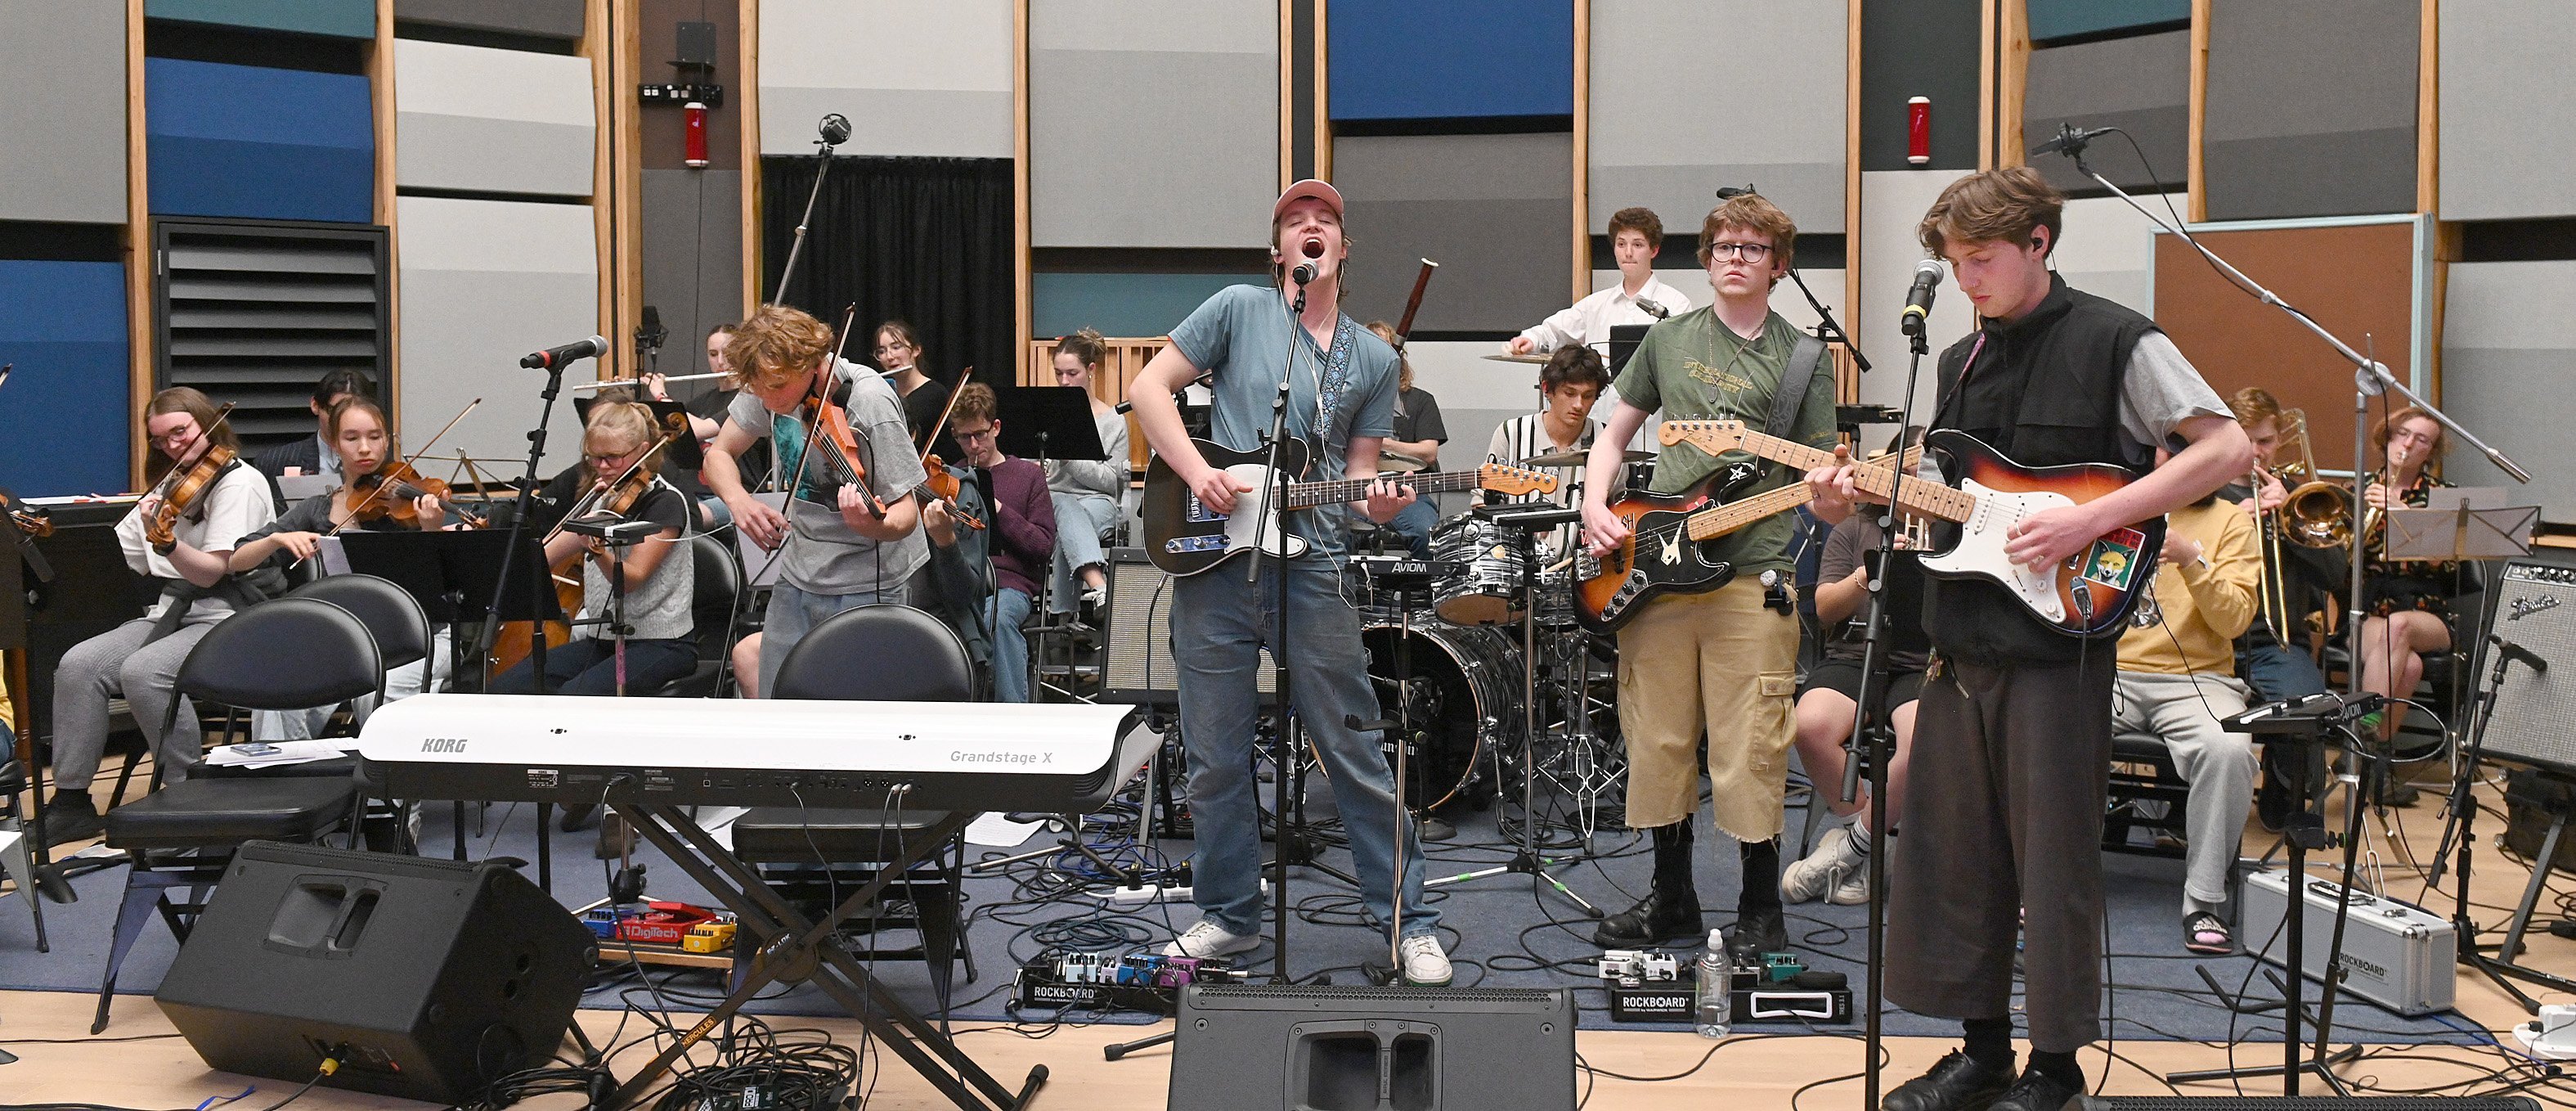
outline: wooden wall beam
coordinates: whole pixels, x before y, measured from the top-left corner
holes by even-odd
[[[618,352],[619,377],[642,373],[643,362],[635,350],[635,330],[639,327],[642,299],[641,93],[642,55],[640,5],[632,3],[612,3],[614,30],[610,97],[615,187],[611,212],[615,237],[616,276],[611,330],[603,333],[613,351]]]
[[[2003,164],[1998,160],[1995,141],[1997,108],[1996,81],[2000,58],[1997,41],[1998,0],[1982,0],[1980,14],[1981,26],[1979,80],[1979,170],[1989,170]]]
[[[373,221],[387,229],[386,276],[388,357],[384,393],[388,400],[388,417],[396,428],[401,428],[401,317],[397,180],[397,113],[395,71],[394,0],[376,0],[375,36],[365,53],[372,100],[375,150]]]
[[[1996,112],[1997,166],[2022,166],[2026,161],[2027,140],[2025,136],[2024,117],[2032,45],[2028,25],[2028,0],[2001,0],[1999,15],[2000,50]]]
[[[1033,333],[1032,227],[1030,106],[1031,102],[1029,67],[1031,44],[1030,26],[1030,0],[1016,0],[1013,6],[1014,219],[1015,350],[1027,358]],[[1030,381],[1028,367],[1024,364],[1022,381]]]
[[[2208,69],[2213,0],[2193,0],[2190,25],[2187,160],[2187,209],[2189,221],[2198,222],[2207,220],[2204,148]]]
[[[1590,0],[1574,0],[1573,35],[1571,194],[1572,244],[1571,277],[1572,299],[1579,301],[1591,293],[1591,278],[1588,185]]]
[[[1315,177],[1330,182],[1332,178],[1334,136],[1329,115],[1329,77],[1328,0],[1313,0],[1313,107],[1315,160]]]
[[[594,169],[590,200],[594,218],[596,277],[596,325],[602,337],[611,337],[610,352],[593,362],[596,376],[602,379],[616,375],[621,346],[616,340],[617,264],[618,230],[613,213],[617,178],[613,105],[615,75],[612,68],[616,30],[612,0],[587,0],[584,33],[577,52],[590,63],[593,86],[594,130]]]
[[[155,339],[151,216],[147,176],[146,85],[144,23],[144,0],[126,0],[127,22],[127,183],[128,219],[125,230],[126,283],[129,319],[130,453],[130,489],[142,490],[149,446],[143,431],[142,407],[154,391]]]
[[[760,236],[762,177],[759,89],[760,0],[739,0],[738,79],[733,93],[738,112],[741,150],[740,213],[742,295],[739,319],[746,318],[762,302],[762,246]]]
[[[1846,235],[1845,290],[1841,323],[1850,334],[1857,335],[1862,326],[1860,289],[1862,248],[1862,187],[1860,121],[1862,112],[1861,87],[1862,0],[1847,0],[1846,108],[1845,119],[1846,196],[1844,229]]]
[[[2419,41],[2419,87],[2417,137],[2417,211],[2438,216],[2439,118],[2438,80],[2439,76],[2438,21],[2439,0],[2421,0],[2421,29]]]
[[[1277,0],[1277,54],[1278,88],[1277,96],[1278,132],[1276,175],[1279,190],[1283,192],[1292,181],[1294,128],[1293,117],[1295,93],[1293,43],[1294,0]]]

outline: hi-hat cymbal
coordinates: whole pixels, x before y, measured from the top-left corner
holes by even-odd
[[[1525,467],[1578,467],[1588,465],[1591,453],[1588,449],[1555,452],[1531,457],[1518,461],[1517,465]],[[1651,461],[1654,457],[1651,453],[1632,449],[1625,452],[1623,461],[1631,463]]]

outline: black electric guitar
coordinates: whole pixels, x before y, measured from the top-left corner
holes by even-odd
[[[1631,531],[1618,547],[1598,558],[1585,551],[1576,556],[1575,610],[1578,621],[1591,631],[1604,635],[1616,632],[1651,598],[1667,594],[1696,594],[1724,587],[1734,576],[1732,564],[1707,558],[1703,544],[1810,501],[1813,493],[1802,480],[1738,500],[1739,493],[1759,477],[1761,468],[1753,462],[1734,462],[1685,491],[1674,495],[1630,494],[1608,503],[1609,510]],[[1921,446],[1908,449],[1905,462],[1909,467],[1921,457]],[[1864,465],[1884,465],[1885,456],[1866,461]]]
[[[2067,635],[2090,636],[2121,627],[2150,586],[2166,525],[2162,515],[2114,529],[2054,568],[2032,568],[2013,563],[2004,553],[2011,525],[2048,509],[2090,502],[2124,487],[2138,478],[2125,468],[2098,463],[2026,468],[1966,433],[1947,429],[1930,432],[1925,445],[1950,457],[1957,485],[1911,481],[1904,482],[1900,507],[1906,513],[1958,526],[1958,538],[1945,550],[1921,558],[1924,573],[1944,578],[1983,578],[2006,588],[2041,624]],[[1738,449],[1806,471],[1833,462],[1833,453],[1750,430],[1733,420],[1664,421],[1658,434],[1665,445],[1687,442],[1713,455]],[[1857,488],[1885,499],[1895,483],[1893,470],[1866,466],[1855,473]]]
[[[1209,465],[1224,471],[1251,490],[1239,494],[1233,514],[1221,514],[1207,507],[1159,454],[1150,461],[1143,489],[1140,513],[1149,561],[1170,575],[1189,576],[1204,572],[1253,547],[1256,533],[1263,553],[1294,558],[1306,552],[1306,542],[1283,527],[1282,513],[1317,506],[1361,500],[1367,496],[1367,480],[1291,481],[1284,486],[1273,478],[1267,450],[1236,452],[1202,439],[1192,442]],[[1472,470],[1388,476],[1424,495],[1444,491],[1486,489],[1513,495],[1555,492],[1558,479],[1548,472],[1490,462]],[[1311,452],[1303,440],[1291,438],[1279,444],[1279,468],[1292,478],[1307,473]],[[1267,510],[1267,501],[1275,495],[1283,498],[1280,511]]]

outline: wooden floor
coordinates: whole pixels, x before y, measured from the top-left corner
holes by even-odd
[[[0,1103],[72,1101],[132,1108],[187,1108],[256,1083],[261,1092],[236,1108],[264,1108],[292,1091],[295,1085],[210,1072],[171,1032],[158,1010],[139,997],[120,1000],[112,1038],[84,1037],[93,998],[72,993],[0,993],[0,1047],[23,1058],[0,1068]],[[1782,1107],[1849,1108],[1861,1098],[1857,1074],[1863,1059],[1857,1038],[1755,1035],[1732,1038],[1689,1077],[1649,1083],[1598,1075],[1578,1080],[1578,1092],[1589,1086],[1586,1111],[1658,1111],[1675,1106]],[[1065,1028],[1037,1041],[994,1030],[964,1034],[959,1041],[987,1070],[1014,1087],[1032,1065],[1046,1064],[1052,1077],[1035,1105],[1042,1109],[1136,1111],[1164,1103],[1171,1050],[1159,1047],[1115,1063],[1104,1061],[1100,1048],[1168,1027]],[[1693,1069],[1712,1044],[1686,1032],[1582,1031],[1577,1049],[1591,1069],[1635,1077],[1664,1076]],[[2170,1094],[2159,1078],[2166,1070],[2225,1066],[2227,1047],[2197,1043],[2121,1041],[2113,1063],[2099,1046],[2083,1054],[2084,1068],[2112,1094]],[[2462,1083],[2494,1070],[2504,1062],[2496,1051],[2429,1046],[2404,1058],[2382,1056],[2341,1070],[2350,1079],[2386,1090]],[[2464,970],[2459,981],[2459,1016],[2512,1042],[2504,1028],[2522,1018],[2521,1010],[2483,977]],[[898,1061],[887,1060],[871,1104],[886,1110],[946,1107],[935,1091]],[[2511,907],[2530,873],[2482,846],[2473,897],[2485,907]],[[2392,857],[2428,855],[2440,832],[2437,799],[2429,797],[2407,815],[2402,845],[2373,838]],[[1936,1039],[1891,1039],[1885,1083],[1890,1086],[1923,1070],[1955,1043]],[[2576,975],[2576,942],[2536,932],[2526,964]],[[296,1104],[313,1108],[411,1108],[425,1105],[320,1089]],[[2239,1046],[2238,1064],[2278,1063],[2277,1043]],[[580,1015],[585,1029],[604,1039],[616,1025],[617,1014],[592,1011]],[[2411,899],[2422,885],[2390,861],[2391,893]],[[580,1107],[579,1097],[553,1095],[522,1105],[540,1110]],[[855,1021],[797,1020],[855,1039]],[[2186,1089],[2188,1095],[2229,1095],[2237,1090],[2224,1082]],[[2278,1093],[2277,1079],[2244,1082],[2247,1094]],[[2483,817],[2481,845],[2491,845],[2503,822]],[[2479,921],[2499,926],[2507,911],[2481,908]],[[2559,1099],[2576,1098],[2576,1084],[2553,1090]],[[2449,900],[2441,897],[2433,909],[2447,914]],[[2270,841],[2249,836],[2249,849]]]

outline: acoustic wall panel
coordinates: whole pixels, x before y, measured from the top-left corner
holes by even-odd
[[[1903,3],[1863,4],[1861,60],[1860,151],[1864,171],[1908,170],[1908,100],[1917,95],[1931,99],[1930,170],[1973,170],[1979,166],[1979,136],[1982,0],[1907,0]]]
[[[0,364],[15,363],[7,389],[9,411],[19,415],[0,439],[0,483],[22,497],[59,496],[124,490],[128,484],[131,397],[124,267],[120,263],[0,260]]]
[[[1443,264],[1415,322],[1416,331],[1516,332],[1567,304],[1566,275],[1573,261],[1569,242],[1571,137],[1565,134],[1346,137],[1335,141],[1335,179],[1349,206],[1347,226],[1353,242],[1345,304],[1391,319],[1400,312],[1424,256]]]
[[[1568,0],[1340,0],[1330,5],[1326,22],[1329,114],[1333,121],[1451,120],[1489,118],[1569,117],[1572,112],[1573,4]],[[1265,5],[1239,4],[1248,12],[1266,11]]]
[[[1844,5],[1766,3],[1761,0],[1595,0],[1591,7],[1587,209],[1597,231],[1617,209],[1637,204],[1656,209],[1669,230],[1693,228],[1713,203],[1717,185],[1753,183],[1808,231],[1843,231],[1846,219],[1845,131],[1848,24]],[[1709,64],[1712,43],[1759,42],[1761,49],[1730,54],[1728,65]]]
[[[394,45],[397,121],[397,184],[402,187],[587,197],[593,190],[595,119],[590,61],[583,58],[398,38]]]
[[[143,11],[147,18],[172,20],[343,38],[374,38],[376,7],[374,0],[147,0]]]
[[[476,31],[485,31],[571,41],[583,36],[585,19],[583,0],[396,0],[394,11],[396,21]]]
[[[2209,40],[2203,155],[2208,219],[2233,220],[2410,212],[2415,209],[2420,0],[2214,0]]]
[[[2154,225],[2117,197],[2073,199],[2064,210],[2059,245],[2052,254],[2055,267],[2070,285],[2113,301],[2144,314],[2153,315],[2155,243]],[[2138,199],[2161,215],[2167,200],[2179,211],[2186,202],[2179,191],[2168,198],[2149,194]],[[1943,291],[1945,295],[1955,294],[1955,287]]]
[[[517,367],[524,354],[591,335],[599,329],[597,255],[592,209],[588,205],[476,200],[407,196],[398,199],[402,370],[401,422],[406,440],[417,445],[476,397],[485,401],[439,443],[441,455],[464,450],[477,458],[525,460],[525,433],[536,424],[542,376]],[[560,401],[553,415],[546,474],[572,463],[579,455],[578,424],[569,401]],[[595,364],[584,364],[566,376],[569,383],[591,379]]]
[[[2174,24],[2189,24],[2192,0],[2025,0],[2029,36],[2040,43],[2071,38],[2106,37]]]
[[[2576,27],[2561,0],[2449,0],[2439,8],[2439,203],[2444,220],[2473,220],[2576,216],[2576,90],[2565,81],[2548,79],[2576,55]]]
[[[0,108],[0,220],[99,223],[123,223],[126,219],[126,13],[120,4],[64,4],[55,0],[0,0],[0,72],[16,76],[11,94]]]
[[[2080,128],[2119,127],[2137,143],[2135,148],[2115,134],[2095,140],[2088,150],[2088,164],[2125,190],[2181,189],[2187,181],[2189,126],[2189,32],[2184,30],[2034,50],[2029,58],[2022,141],[2026,150],[2046,142],[2066,123]],[[2059,189],[2100,191],[2100,185],[2077,171],[2073,158],[2047,154],[2029,160]]]
[[[1916,235],[1917,224],[1944,187],[1967,174],[1961,171],[1870,171],[1862,173],[1862,216],[1857,254],[1860,296],[1856,320],[1844,320],[1877,370],[1862,377],[1859,401],[1896,406],[1904,402],[1908,344],[1898,325],[1915,267],[1928,255]],[[1954,281],[1945,278],[1937,293],[1926,336],[1933,354],[1973,330],[1973,313]],[[1935,387],[1931,378],[1931,356],[1925,358],[1925,381],[1918,394],[1916,418],[1930,413]]]
[[[923,155],[999,158],[1014,156],[1012,0],[956,0],[935,5],[902,0],[763,0],[758,9],[761,148],[764,154],[813,154],[817,121],[829,112],[849,118],[853,137],[837,151],[843,155]]]
[[[149,209],[156,214],[218,216],[368,223],[372,217],[374,162],[372,98],[366,77],[152,57],[146,60]]]
[[[655,216],[642,221],[642,304],[656,308],[669,336],[660,365],[671,375],[705,371],[702,340],[710,326],[738,321],[743,311],[739,210],[742,175],[736,171],[647,169],[641,172],[644,209]]]
[[[2563,310],[2576,296],[2576,261],[2451,264],[2448,272],[2443,335],[2443,402],[2445,410],[2540,479],[2510,492],[2507,505],[2541,505],[2551,521],[2576,521],[2576,484],[2566,480],[2576,469],[2576,399],[2576,325]],[[2446,456],[2444,477],[2464,485],[2517,485],[2474,451],[2455,446]]]
[[[1032,275],[1033,333],[1043,337],[1061,336],[1088,327],[1108,336],[1163,336],[1208,298],[1228,285],[1268,282],[1266,274],[1171,273],[1041,273]]]
[[[1269,206],[1278,194],[1279,49],[1277,8],[1260,4],[1205,5],[1185,0],[1054,0],[1031,9],[1030,201],[1035,246],[1256,247],[1266,244]]]

